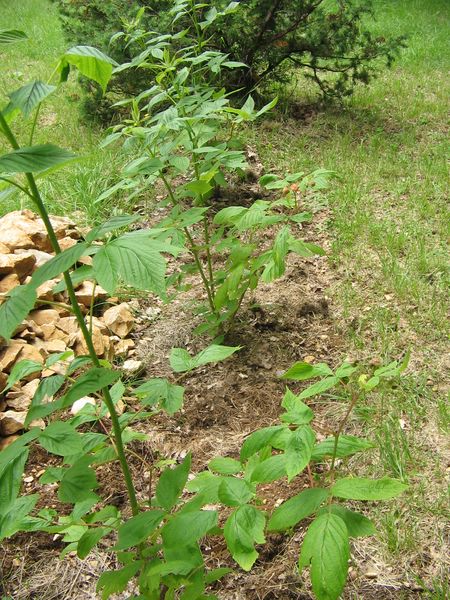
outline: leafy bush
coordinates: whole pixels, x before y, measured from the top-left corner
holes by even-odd
[[[218,51],[204,50],[206,38],[211,42],[210,28],[219,19],[235,9],[226,8],[223,14],[215,12],[206,18],[192,0],[177,2],[171,13],[175,24],[180,20],[193,23],[191,29],[175,34],[156,34],[139,30],[125,38],[141,50],[135,58],[117,68],[116,72],[145,72],[155,75],[155,83],[134,97],[120,102],[120,107],[130,106],[130,115],[122,124],[114,127],[106,143],[121,139],[134,158],[124,169],[120,185],[127,189],[152,189],[158,181],[168,193],[161,206],[171,208],[168,216],[154,225],[155,235],[170,237],[174,243],[190,254],[191,262],[177,270],[171,282],[180,288],[192,272],[199,274],[206,293],[207,306],[199,308],[206,321],[196,331],[222,333],[234,318],[247,292],[256,288],[260,281],[271,282],[285,274],[287,255],[293,252],[305,258],[324,253],[316,245],[305,242],[294,235],[303,222],[311,220],[312,214],[304,210],[304,199],[326,187],[328,173],[321,169],[309,174],[264,175],[260,184],[279,195],[272,200],[259,199],[250,206],[227,206],[221,210],[216,209],[215,195],[217,188],[227,186],[231,176],[243,177],[248,166],[237,132],[245,125],[253,122],[275,105],[275,100],[258,110],[251,95],[240,108],[230,106],[228,95],[214,80],[220,81],[223,71],[242,69],[242,63],[229,60],[227,54]],[[269,228],[276,229],[275,239],[269,242],[263,231]]]

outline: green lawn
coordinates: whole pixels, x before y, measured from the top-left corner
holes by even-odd
[[[445,573],[441,570],[445,549],[443,534],[445,519],[448,515],[445,476],[445,435],[449,430],[446,377],[448,373],[448,237],[449,231],[448,112],[450,55],[448,41],[450,6],[446,0],[378,0],[379,32],[408,35],[408,47],[393,68],[368,87],[361,87],[346,106],[316,110],[304,121],[287,117],[261,126],[249,136],[260,152],[263,164],[272,169],[296,171],[320,166],[335,171],[338,176],[328,197],[330,213],[328,233],[332,240],[331,266],[337,271],[339,283],[330,290],[337,318],[346,332],[347,353],[361,360],[391,360],[411,349],[411,364],[403,383],[394,394],[360,410],[363,431],[380,442],[380,462],[360,466],[363,473],[386,473],[412,483],[406,507],[400,504],[387,513],[384,508],[377,517],[382,529],[380,553],[385,551],[384,560],[398,570],[413,577],[424,569],[423,556],[429,547],[434,556],[435,598],[446,598]],[[299,103],[310,100],[311,88],[306,92],[297,91]]]
[[[100,150],[98,146],[103,134],[95,125],[83,119],[82,102],[84,91],[73,75],[68,84],[64,85],[43,104],[34,141],[42,143],[50,142],[71,150],[80,156],[80,161],[44,181],[43,190],[50,211],[56,214],[74,214],[82,221],[90,223],[113,211],[113,202],[100,205],[95,200],[114,180],[116,174],[114,153]],[[57,83],[58,79],[55,70],[59,56],[72,45],[65,40],[56,5],[49,0],[25,0],[18,2],[0,0],[1,28],[13,28],[23,30],[28,36],[27,41],[3,47],[0,53],[0,102],[6,106],[8,93],[36,79]],[[15,194],[6,198],[0,196],[0,214],[26,205],[24,198]],[[27,145],[31,125],[20,117],[14,121],[14,131],[22,145]],[[6,150],[5,140],[0,138],[0,150]]]

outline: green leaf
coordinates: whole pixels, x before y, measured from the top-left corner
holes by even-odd
[[[345,523],[350,537],[367,537],[376,534],[376,529],[372,522],[368,518],[361,514],[350,510],[341,505],[336,504],[332,504],[327,507],[323,507],[318,513],[318,515],[325,513],[329,511],[342,519]]]
[[[124,550],[133,546],[137,546],[148,538],[158,526],[161,522],[165,515],[164,511],[158,510],[148,510],[150,511],[143,512],[129,519],[119,527],[118,534],[118,542],[115,547],[115,550]]]
[[[255,543],[265,543],[264,535],[265,519],[265,515],[253,506],[249,505],[243,505],[236,509],[228,518],[224,526],[224,536],[229,550],[236,562],[246,571],[250,570],[259,554],[254,550]]]
[[[274,437],[286,428],[280,425],[276,425],[260,429],[254,432],[249,436],[246,439],[241,449],[240,456],[241,461],[245,460],[256,453],[263,448],[269,446]]]
[[[51,144],[45,144],[43,145],[37,145],[29,147],[23,147],[8,154],[0,156],[0,172],[5,173],[38,173],[50,168],[66,163],[75,158],[75,154]]]
[[[63,56],[61,67],[62,70],[66,64],[74,66],[86,77],[97,82],[102,88],[104,93],[112,74],[112,67],[117,63],[102,52],[95,48],[90,46],[76,46],[67,51]]]
[[[170,365],[174,372],[183,372],[192,370],[194,368],[192,359],[189,353],[185,349],[179,348],[172,348],[169,359]]]
[[[19,531],[27,530],[26,523],[26,518],[34,508],[39,498],[38,493],[33,495],[23,496],[16,498],[12,504],[8,508],[3,506],[0,512],[0,540],[10,537]]]
[[[399,495],[407,489],[408,485],[402,483],[398,480],[386,477],[381,479],[373,479],[353,477],[337,480],[331,489],[331,495],[346,499],[361,500],[385,500],[393,498]]]
[[[211,345],[199,353],[193,358],[194,368],[210,363],[214,362],[218,362],[224,360],[242,348],[239,346],[234,347],[218,345]]]
[[[319,395],[332,388],[341,381],[338,377],[332,376],[334,377],[327,377],[310,386],[301,392],[298,397],[301,399],[305,399],[317,395]]]
[[[101,600],[107,600],[112,594],[123,592],[127,586],[129,581],[134,577],[141,567],[141,561],[135,561],[116,571],[107,571],[102,573],[97,583],[96,590],[102,592]]]
[[[165,276],[166,262],[161,253],[161,243],[139,234],[126,234],[103,245],[93,258],[93,265],[96,278],[100,285],[110,293],[114,293],[120,278],[124,283],[136,289],[151,291],[163,297],[165,296]]]
[[[33,110],[37,106],[47,97],[56,90],[56,86],[46,84],[41,81],[33,81],[9,94],[10,101],[10,105],[8,108],[21,110],[25,117],[27,118]]]
[[[77,461],[69,468],[65,470],[59,486],[58,497],[61,502],[70,503],[75,503],[83,500],[87,498],[91,495],[91,490],[98,487],[98,483],[96,479],[95,471],[88,465],[92,457],[86,456]]]
[[[213,511],[199,510],[176,514],[161,530],[164,546],[170,548],[181,548],[189,546],[204,536],[217,525],[217,512]]]
[[[77,546],[77,554],[80,559],[85,559],[93,548],[95,547],[101,538],[108,534],[111,530],[110,528],[102,527],[93,528],[86,531],[79,540]]]
[[[23,448],[2,470],[0,477],[0,512],[4,513],[9,506],[15,501],[20,489],[22,481],[22,476],[29,452],[28,448]]]
[[[163,409],[170,415],[172,415],[182,407],[184,394],[184,387],[172,384],[167,379],[155,378],[146,382],[134,390],[135,394],[139,397],[144,405],[154,405],[160,402]]]
[[[0,337],[9,340],[17,327],[27,316],[34,306],[37,296],[34,287],[27,285],[21,285],[12,289],[9,293],[6,300],[0,306]]]
[[[286,456],[283,454],[279,454],[270,457],[259,464],[256,467],[253,471],[251,477],[251,481],[258,483],[266,483],[274,481],[287,475],[286,470]]]
[[[90,243],[103,237],[108,233],[112,232],[127,226],[135,222],[142,217],[138,214],[133,215],[118,215],[114,216],[110,219],[101,225],[89,231],[89,232],[85,237],[86,242]]]
[[[374,447],[373,443],[364,439],[349,435],[340,435],[338,441],[336,456],[338,458],[343,458]],[[326,457],[330,457],[334,454],[335,437],[331,437],[324,440],[315,446],[312,453],[311,460],[318,461]]]
[[[25,359],[15,363],[8,377],[7,384],[2,393],[4,393],[12,387],[16,383],[27,376],[33,373],[42,371],[42,364],[35,361]]]
[[[308,363],[302,362],[297,362],[280,377],[283,379],[289,379],[297,381],[301,381],[309,379],[316,377],[321,377],[326,376],[333,375],[332,370],[324,363],[320,363],[316,365],[312,365]]]
[[[46,262],[33,273],[32,278],[32,284],[36,287],[40,286],[44,282],[54,278],[66,271],[76,263],[85,253],[89,246],[84,242],[80,242],[76,244],[58,254]]]
[[[268,531],[280,531],[288,529],[295,526],[299,522],[317,511],[320,506],[328,497],[328,491],[320,488],[312,488],[304,491],[288,500],[275,509],[269,521],[268,526]]]
[[[238,351],[242,347],[232,347],[217,345],[211,345],[193,357],[184,349],[180,348],[172,348],[170,356],[170,364],[174,372],[185,372],[206,364],[213,362],[217,362],[226,359],[234,353]]]
[[[337,600],[344,588],[348,570],[348,561],[350,554],[348,533],[344,521],[339,517],[331,513],[327,513],[317,517],[309,527],[303,542],[299,562],[300,571],[305,567],[310,566],[312,588],[318,600]]]
[[[223,478],[218,489],[218,496],[220,501],[227,506],[239,506],[245,504],[254,497],[254,488],[245,480],[233,477],[227,477]]]
[[[49,452],[57,455],[66,456],[79,453],[83,451],[82,437],[68,422],[57,421],[48,425],[39,435],[39,443]]]
[[[191,492],[199,492],[203,500],[208,504],[215,504],[219,502],[218,491],[222,478],[213,474],[208,471],[200,472],[193,480],[187,482],[186,489]]]
[[[285,450],[286,464],[286,471],[289,483],[296,475],[302,472],[305,467],[309,464],[315,440],[315,435],[313,430],[308,426],[303,426],[291,432],[291,434],[287,442]]]
[[[181,464],[174,468],[166,468],[160,476],[156,490],[156,497],[159,505],[167,510],[169,510],[175,505],[183,490],[189,474],[191,463],[191,454],[189,453]]]
[[[208,468],[213,471],[225,475],[230,475],[238,473],[242,470],[242,464],[238,461],[234,459],[227,457],[218,457],[211,460],[208,464]]]
[[[314,417],[312,409],[305,404],[294,394],[287,388],[282,403],[282,407],[286,409],[287,412],[281,415],[281,421],[285,423],[300,425],[309,423]]]
[[[97,367],[91,369],[78,378],[76,382],[63,397],[61,401],[62,408],[70,406],[77,400],[110,385],[119,379],[120,375],[119,372],[104,368]]]
[[[181,156],[174,156],[170,159],[169,163],[180,173],[185,173],[189,168],[190,163],[189,158]]]
[[[209,182],[204,180],[196,180],[186,184],[185,187],[193,196],[201,196],[207,194],[212,188]]]
[[[26,34],[23,31],[11,29],[0,29],[0,45],[4,45],[21,41],[28,39]]]

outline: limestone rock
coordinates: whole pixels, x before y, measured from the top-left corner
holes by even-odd
[[[13,264],[13,270],[20,278],[24,277],[32,272],[34,267],[36,263],[36,257],[32,252],[28,251],[24,251],[19,254],[12,254],[8,256]]]
[[[36,259],[34,267],[35,269],[40,267],[54,256],[50,253],[39,250],[33,249],[26,250],[18,249],[13,252],[17,255],[25,254],[32,254]]]
[[[130,359],[124,362],[122,366],[122,370],[126,376],[131,376],[137,374],[143,368],[143,364],[142,361]]]
[[[55,324],[59,321],[60,317],[58,312],[54,309],[48,308],[50,309],[41,309],[32,311],[29,316],[29,319],[33,321],[40,326],[50,324]]]
[[[0,293],[4,294],[8,292],[20,284],[20,279],[16,273],[10,273],[2,278],[0,281]]]
[[[0,223],[0,242],[6,246],[12,251],[19,248],[28,249],[33,248],[34,244],[30,237],[21,229],[13,226],[2,227]]]
[[[103,316],[103,320],[110,330],[121,338],[125,338],[129,333],[133,327],[134,321],[133,316],[129,309],[129,307],[126,303],[122,303],[116,306],[113,306],[106,310]]]
[[[12,340],[9,344],[5,349],[0,352],[0,370],[5,373],[9,373],[10,370],[14,364],[19,358],[22,350],[25,344],[24,342],[20,342]]]
[[[22,411],[18,412],[13,410],[9,410],[5,412],[0,414],[0,434],[4,436],[12,435],[23,429],[24,429],[24,424],[27,414],[27,410]]]
[[[131,350],[135,349],[135,343],[132,339],[124,339],[117,341],[114,346],[114,350],[115,356],[126,358],[129,354]]]
[[[0,372],[0,391],[1,393],[6,386],[6,385],[8,377],[6,373]]]
[[[92,331],[92,339],[95,351],[98,356],[103,356],[108,348],[105,348],[105,337],[109,342],[109,338],[103,335],[98,327],[93,326]],[[77,335],[74,350],[76,355],[85,355],[89,353],[88,349],[82,334],[80,330]]]
[[[63,251],[75,245],[76,245],[77,241],[71,237],[64,237],[58,241],[60,247]]]
[[[107,297],[107,293],[101,286],[97,285],[94,286],[93,282],[87,280],[81,284],[76,291],[75,294],[79,303],[87,307],[89,307],[91,304],[93,293],[95,301],[101,300],[105,300]]]
[[[0,451],[6,448],[7,447],[19,438],[19,436],[17,435],[13,435],[8,437],[7,437],[0,440]]]
[[[84,407],[85,406],[89,404],[94,406],[96,405],[96,401],[93,397],[87,396],[85,396],[75,401],[72,406],[70,410],[70,412],[74,415],[78,414]]]

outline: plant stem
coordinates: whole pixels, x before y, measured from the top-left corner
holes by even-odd
[[[110,414],[114,435],[114,440],[118,457],[126,485],[132,511],[133,515],[139,514],[139,507],[131,474],[127,461],[122,436],[122,432],[116,410],[108,387],[102,389],[104,401]],[[92,362],[95,367],[100,367],[100,363],[94,347],[93,342],[77,300],[70,274],[66,270],[63,274],[72,309],[75,315],[90,355]],[[35,204],[39,214],[45,225],[50,242],[55,254],[60,254],[61,250],[54,230],[45,206],[36,184],[34,177],[32,173],[26,173],[26,178]],[[3,131],[11,145],[16,151],[20,146],[0,111],[0,124]]]
[[[189,242],[191,251],[193,255],[196,266],[201,278],[206,291],[210,308],[213,314],[217,314],[213,296],[208,279],[205,274],[200,258],[197,245],[196,245],[194,240],[187,227],[184,227],[183,230]],[[174,206],[178,204],[170,184],[162,172],[161,174],[161,178],[166,188],[171,201]]]
[[[358,398],[357,394],[353,393],[349,406],[343,418],[340,422],[337,430],[333,434],[335,438],[334,443],[332,458],[332,460],[329,473],[330,477],[330,486],[332,486],[334,482],[335,478],[335,474],[336,458],[339,438],[351,413],[357,402]]]

